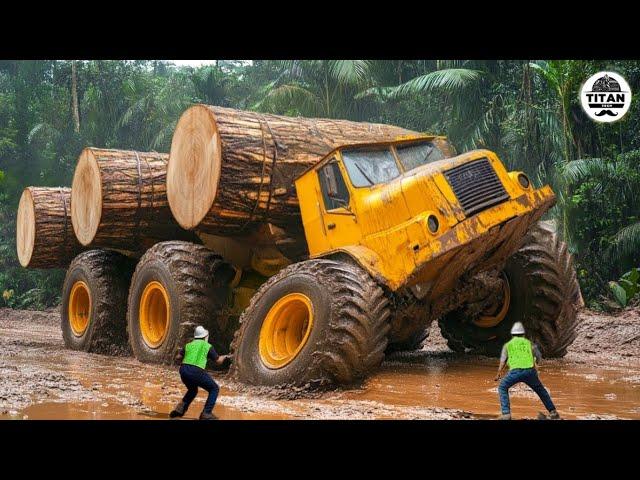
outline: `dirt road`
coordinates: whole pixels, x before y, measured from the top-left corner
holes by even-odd
[[[175,368],[142,364],[129,357],[109,357],[64,350],[57,311],[40,312],[0,309],[0,419],[163,419],[182,394],[182,387]],[[222,387],[215,413],[222,419],[444,419],[493,418],[498,411],[496,384],[493,380],[497,361],[484,357],[456,354],[448,350],[435,325],[423,350],[389,356],[380,371],[358,389],[329,392],[315,398],[283,400],[249,391],[218,372],[213,372]],[[578,337],[565,359],[547,361],[541,368],[541,376],[564,418],[582,419],[613,418],[640,419],[640,308],[614,316],[606,316],[587,311],[583,313]],[[512,392],[513,415],[518,418],[533,418],[542,408],[534,394],[525,387],[513,387]],[[196,418],[203,405],[202,392],[186,416]]]

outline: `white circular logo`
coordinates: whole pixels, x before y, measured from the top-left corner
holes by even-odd
[[[631,105],[632,93],[628,83],[621,75],[615,72],[607,71],[603,71],[597,73],[589,78],[582,86],[580,97],[582,106],[584,110],[590,118],[598,122],[609,123],[617,121],[624,117]]]

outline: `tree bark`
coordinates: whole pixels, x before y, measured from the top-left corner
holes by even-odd
[[[79,134],[80,130],[79,107],[78,101],[77,84],[77,72],[76,61],[72,59],[71,64],[71,68],[72,72],[71,79],[71,88],[72,110],[74,125],[74,131]]]
[[[336,147],[347,144],[359,144],[391,140],[416,133],[399,127],[342,120],[296,118],[201,105],[196,105],[185,111],[181,117],[174,132],[167,174],[167,194],[170,208],[179,224],[186,228],[217,235],[236,236],[252,231],[260,224],[269,223],[285,229],[300,228],[300,214],[293,180]]]
[[[80,243],[86,246],[108,248],[121,251],[132,256],[139,256],[156,243],[167,240],[196,240],[194,233],[183,230],[174,220],[167,203],[166,190],[166,168],[168,155],[160,153],[86,148],[80,156],[73,178],[71,201],[71,217],[74,231]]]
[[[77,241],[73,231],[70,213],[70,188],[61,188],[27,187],[23,192],[18,208],[16,232],[16,246],[20,263],[23,267],[34,268],[62,268],[68,266],[75,256],[82,251],[82,247]]]

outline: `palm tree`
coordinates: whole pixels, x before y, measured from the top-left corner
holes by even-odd
[[[153,79],[145,75],[137,76],[130,79],[124,85],[123,99],[126,107],[118,121],[118,135],[123,143],[131,148],[137,148],[147,150],[168,151],[172,134],[180,114],[194,101],[195,91],[191,81],[194,77],[193,72],[171,71],[166,77]],[[207,101],[212,99],[205,95],[195,100]],[[206,89],[206,75],[203,79]],[[214,95],[210,90],[209,95]]]
[[[530,63],[531,68],[536,72],[544,79],[548,86],[552,88],[557,97],[563,133],[564,152],[565,162],[573,158],[574,150],[579,144],[574,137],[573,130],[573,125],[571,113],[573,105],[577,96],[576,92],[581,83],[585,78],[585,62],[560,60],[544,61],[540,60],[535,62]],[[581,152],[577,152],[579,157]]]
[[[278,62],[278,76],[263,87],[264,97],[253,106],[255,109],[284,114],[331,118],[343,118],[361,120],[371,115],[373,104],[369,99],[358,98],[357,93],[369,83],[370,71],[370,62],[363,60],[295,60]]]
[[[501,135],[499,129],[503,100],[500,93],[490,91],[495,79],[495,75],[499,70],[498,62],[487,62],[456,60],[455,61],[441,60],[423,64],[424,70],[410,79],[383,92],[390,98],[410,98],[418,96],[427,96],[433,109],[440,112],[440,125],[445,127],[453,142],[464,150],[499,144]]]
[[[224,106],[229,106],[230,101],[229,96],[229,91],[232,81],[232,73],[223,71],[220,65],[213,65],[200,68],[193,71],[189,76],[195,90],[195,94],[199,102],[211,105]]]
[[[559,170],[559,178],[568,188],[574,188],[588,181],[593,183],[593,191],[598,195],[602,196],[604,202],[617,207],[623,224],[612,237],[610,246],[606,250],[607,255],[612,261],[621,262],[630,260],[637,264],[640,260],[640,200],[640,172],[637,167],[640,160],[640,150],[635,150],[627,153],[618,155],[614,162],[599,158],[581,159],[569,162]],[[580,215],[586,215],[583,211],[572,212],[567,208],[569,217],[573,213]],[[568,226],[574,224],[570,219]]]

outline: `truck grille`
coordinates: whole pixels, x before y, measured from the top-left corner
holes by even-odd
[[[483,158],[451,169],[444,173],[464,211],[465,215],[469,216],[484,210],[509,198],[509,197],[496,173],[487,159]]]

